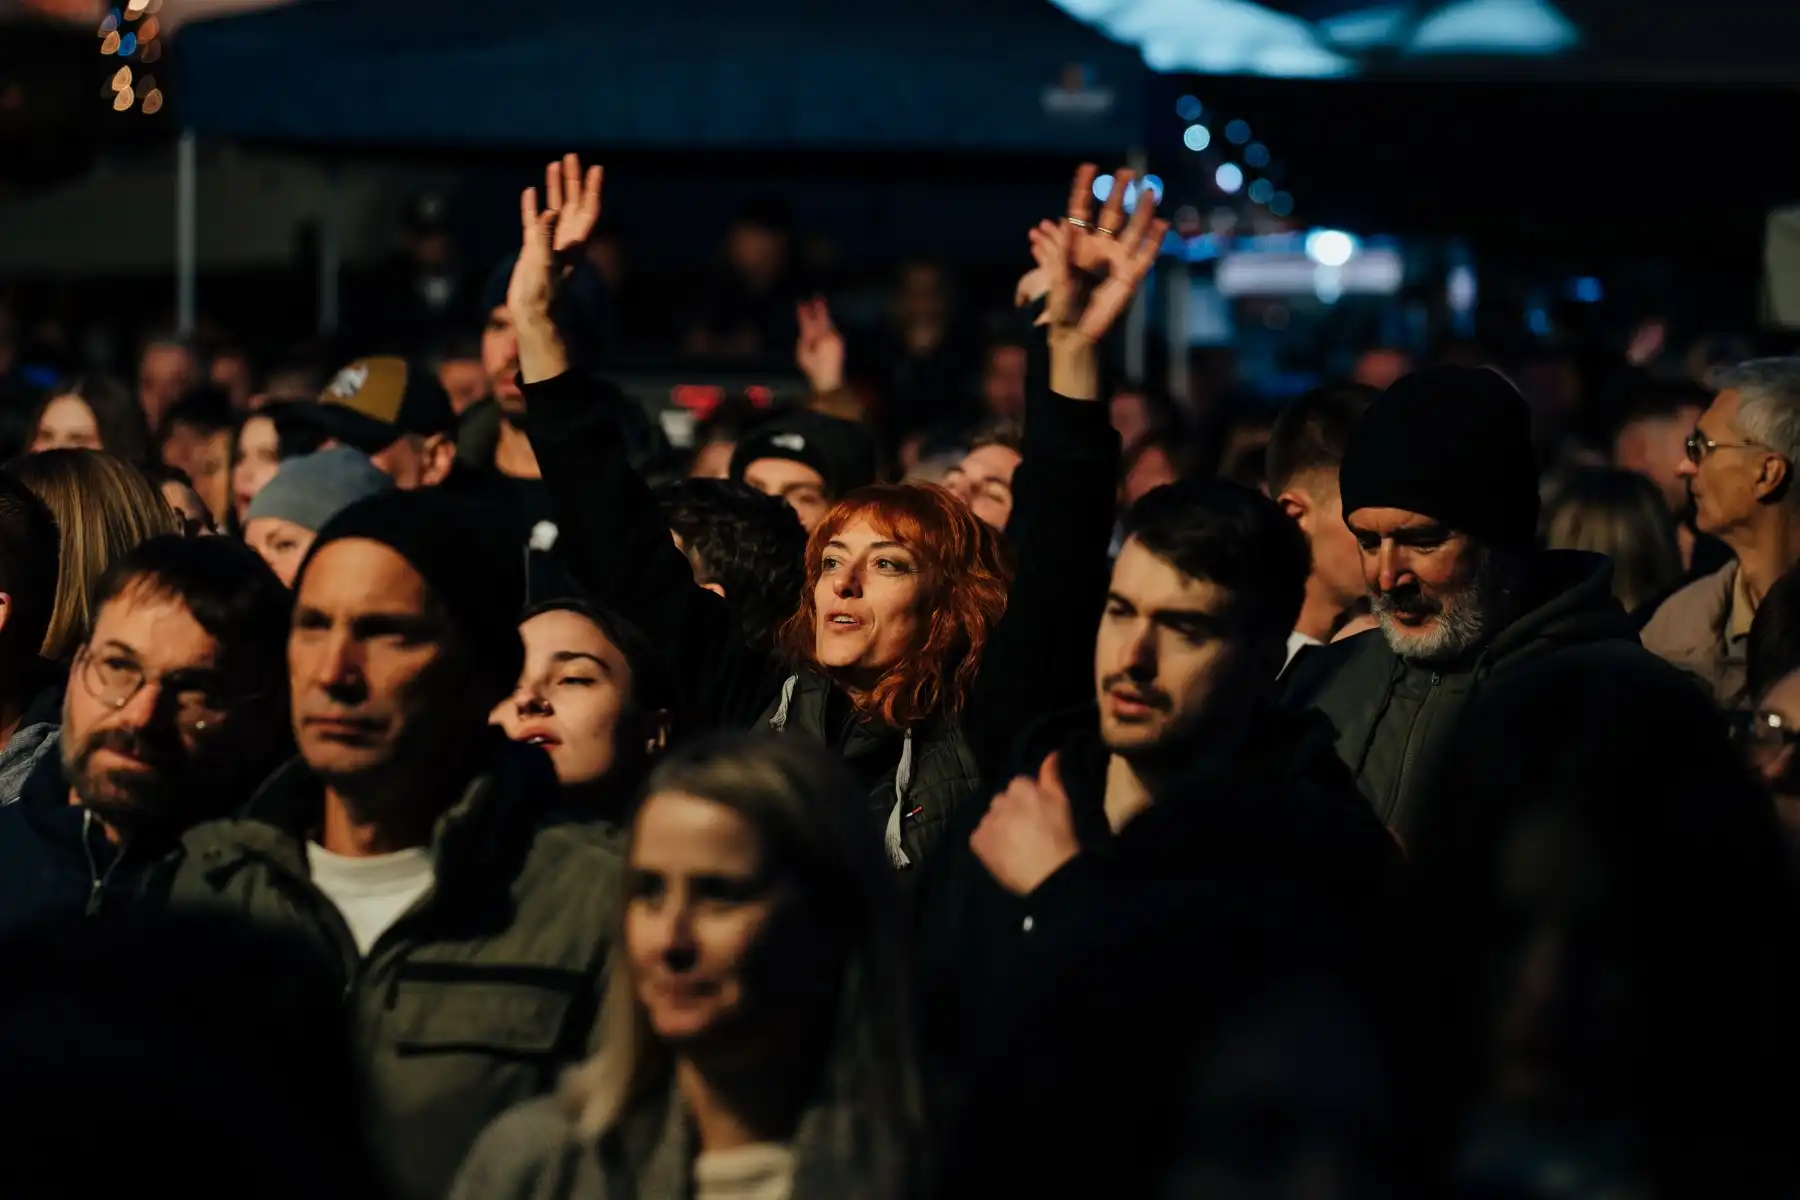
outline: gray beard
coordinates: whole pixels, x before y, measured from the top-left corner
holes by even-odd
[[[1371,607],[1388,646],[1402,659],[1423,665],[1444,665],[1466,657],[1484,645],[1509,622],[1514,606],[1514,590],[1505,578],[1497,556],[1484,549],[1472,579],[1458,592],[1437,597],[1438,610],[1431,628],[1423,632],[1409,629],[1396,620],[1394,600],[1384,593],[1371,593]]]

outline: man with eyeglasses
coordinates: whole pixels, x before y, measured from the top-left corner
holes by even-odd
[[[242,803],[288,749],[283,641],[289,613],[287,592],[254,552],[228,539],[163,536],[145,542],[115,564],[100,581],[92,633],[71,662],[56,748],[40,755],[13,802],[0,809],[0,935],[51,920],[95,916],[158,896],[179,837],[191,826]]]
[[[1745,655],[1750,626],[1763,597],[1780,577],[1800,561],[1800,491],[1794,487],[1796,463],[1800,461],[1800,357],[1751,360],[1721,374],[1719,391],[1686,442],[1686,460],[1677,468],[1693,498],[1696,528],[1725,542],[1735,560],[1674,592],[1657,609],[1641,630],[1644,646],[1700,681],[1724,708],[1741,708],[1746,702]]]

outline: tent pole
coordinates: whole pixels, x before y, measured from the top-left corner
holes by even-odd
[[[321,214],[317,293],[318,297],[317,332],[323,335],[336,334],[340,321],[340,301],[339,288],[342,252],[339,213],[339,171],[335,161],[327,165],[325,202]]]
[[[197,139],[193,129],[184,129],[177,144],[176,207],[177,325],[180,335],[192,335],[196,324],[197,251],[196,234],[197,200]]]
[[[1190,268],[1184,251],[1181,255],[1163,258],[1161,268],[1166,274],[1163,297],[1164,304],[1167,363],[1167,382],[1164,391],[1184,412],[1190,403],[1188,349],[1189,303],[1191,292]]]
[[[1148,304],[1150,288],[1140,287],[1127,316],[1125,355],[1126,379],[1139,383],[1144,380],[1147,361]],[[1141,147],[1132,149],[1127,156],[1127,163],[1137,179],[1142,179],[1147,169],[1147,155]]]

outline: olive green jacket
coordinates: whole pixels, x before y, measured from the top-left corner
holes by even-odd
[[[435,826],[431,846],[436,876],[433,886],[362,956],[337,908],[310,880],[305,838],[322,820],[323,788],[302,761],[295,760],[276,773],[237,817],[203,824],[189,831],[170,899],[174,907],[235,910],[256,922],[297,932],[314,946],[343,986],[363,1081],[364,1123],[372,1150],[398,1200],[442,1200],[461,1160],[484,1126],[507,1108],[551,1089],[561,1069],[588,1054],[603,983],[603,968],[618,916],[620,860],[597,829],[543,821],[540,815],[554,798],[555,782],[541,756],[501,741],[490,746],[487,764]]]

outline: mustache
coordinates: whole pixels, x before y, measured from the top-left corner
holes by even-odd
[[[1172,699],[1165,693],[1152,686],[1135,680],[1129,672],[1122,672],[1103,677],[1101,684],[1101,693],[1109,693],[1116,688],[1125,688],[1133,693],[1144,703],[1161,710],[1169,710],[1172,706]]]
[[[96,731],[83,741],[75,758],[76,765],[84,767],[98,751],[107,750],[130,756],[159,769],[167,765],[169,754],[155,739],[144,736],[141,732],[122,728],[108,728]]]
[[[1371,611],[1375,614],[1400,614],[1408,616],[1429,616],[1443,612],[1443,604],[1440,599],[1428,595],[1415,584],[1408,584],[1401,587],[1385,591],[1375,591],[1370,594]]]

